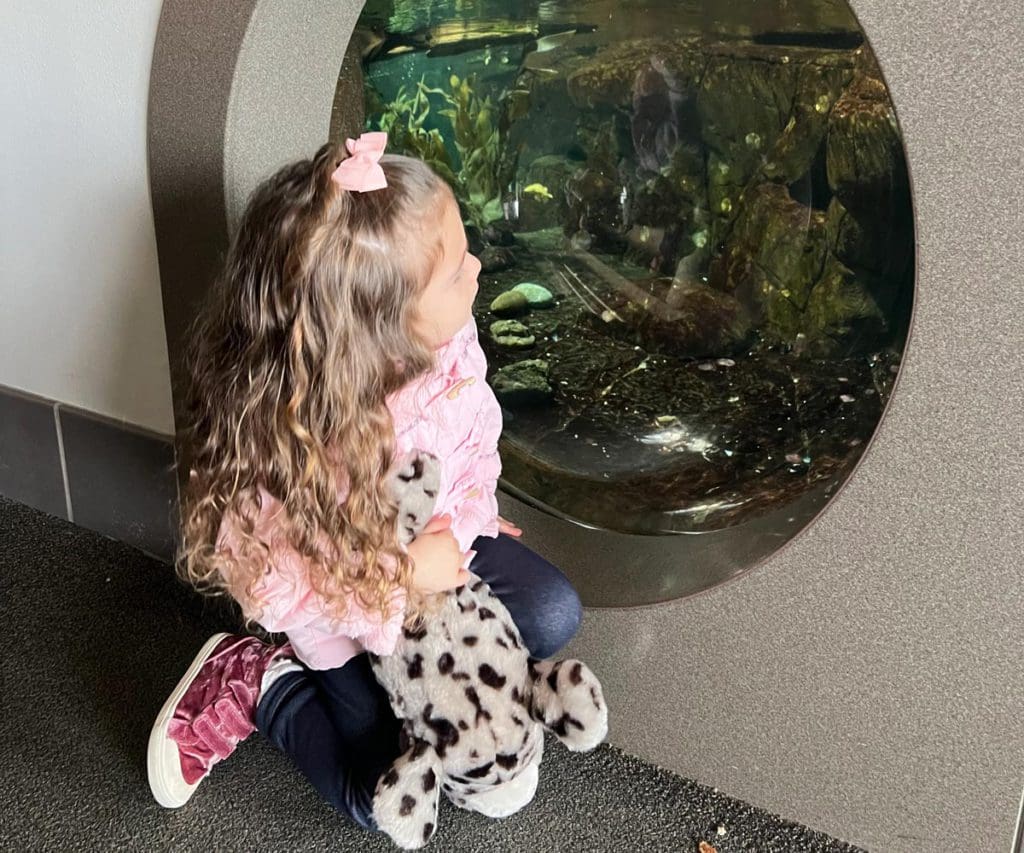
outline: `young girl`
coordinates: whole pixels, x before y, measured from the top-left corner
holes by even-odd
[[[191,474],[182,498],[182,543],[177,568],[199,589],[230,594],[247,618],[289,639],[283,646],[266,645],[254,637],[217,634],[206,643],[160,712],[149,740],[148,769],[153,796],[165,807],[182,806],[214,765],[257,727],[292,760],[326,801],[362,826],[373,829],[372,800],[378,778],[400,753],[399,725],[364,653],[390,654],[403,627],[428,616],[427,596],[463,585],[469,564],[508,608],[532,657],[550,657],[572,638],[582,617],[578,596],[561,572],[517,541],[520,530],[497,515],[499,406],[485,380],[486,365],[471,310],[481,263],[469,253],[457,203],[449,186],[419,160],[383,153],[386,133],[366,133],[343,149],[325,144],[314,157],[283,168],[254,191],[228,254],[223,273],[195,327],[189,354],[190,384],[182,448]],[[397,510],[385,486],[397,461],[415,448],[435,454],[443,465],[434,519],[406,549],[397,541]]]

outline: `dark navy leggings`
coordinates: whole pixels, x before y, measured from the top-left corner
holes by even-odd
[[[376,682],[365,653],[332,670],[302,670],[281,675],[260,699],[256,713],[256,725],[273,744],[288,755],[326,801],[365,828],[376,829],[372,816],[372,800],[379,777],[399,755],[400,723],[396,720],[384,689]],[[532,657],[541,659],[553,656],[576,634],[583,614],[577,593],[559,570],[511,536],[501,534],[497,538],[479,537],[471,546],[477,552],[470,569],[487,582],[512,616]]]

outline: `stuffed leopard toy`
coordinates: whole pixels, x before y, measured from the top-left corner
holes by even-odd
[[[544,745],[543,729],[551,730],[572,751],[592,750],[607,733],[607,710],[599,681],[583,663],[572,659],[556,662],[532,660],[508,612],[486,583],[471,573],[468,584],[444,594],[438,611],[430,615],[419,630],[404,630],[392,655],[369,657],[377,680],[387,690],[394,713],[404,721],[403,742],[408,748],[379,779],[374,798],[374,816],[378,826],[404,849],[424,847],[436,830],[440,792],[459,807],[496,818],[512,815],[534,798]],[[399,506],[400,539],[407,545],[431,518],[441,475],[437,458],[415,450],[405,457],[391,481]]]

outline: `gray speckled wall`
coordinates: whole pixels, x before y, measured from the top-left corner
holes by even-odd
[[[853,4],[886,73],[908,149],[918,219],[919,281],[913,333],[900,382],[876,440],[855,475],[817,522],[758,570],[695,598],[637,611],[590,611],[574,651],[595,662],[616,711],[612,739],[628,751],[871,849],[933,851],[1009,849],[1024,776],[1024,621],[1024,522],[1019,504],[1024,485],[1021,445],[1024,435],[1024,252],[1022,248],[1024,24],[1018,0],[972,7],[929,0],[906,3],[860,0]]]
[[[1024,526],[1021,518],[1024,348],[1024,154],[1024,25],[1018,0],[991,0],[983,8],[934,0],[854,0],[854,7],[885,71],[908,148],[919,227],[919,284],[913,333],[897,391],[875,442],[841,494],[806,532],[758,569],[697,597],[648,608],[590,611],[572,650],[592,663],[604,682],[613,713],[611,741],[640,757],[867,848],[905,851],[1008,850],[1024,782],[1022,627]],[[289,123],[264,122],[262,134],[231,134],[252,124],[243,95],[260,74],[259,57],[275,56],[280,97],[330,89],[338,70],[322,58],[341,54],[360,7],[302,1],[287,6],[293,21],[318,20],[315,28],[271,26],[282,5],[258,2],[241,48],[227,27],[219,51],[238,57],[227,123],[230,193],[247,192],[246,181],[281,157],[309,153],[310,142]],[[150,134],[155,208],[197,153],[183,150],[173,120],[185,96],[168,97],[176,71],[166,52],[154,71]],[[186,0],[167,0],[157,50],[215,11],[185,13]],[[312,80],[300,50],[287,48],[297,32],[320,32],[337,54],[312,53],[327,78]],[[188,238],[184,230],[163,228],[157,220],[164,288],[174,285],[166,257]],[[326,137],[330,98],[311,107],[316,141]],[[224,114],[224,101],[204,107],[205,94],[196,87],[191,108]],[[506,509],[530,531],[533,511],[505,501]]]

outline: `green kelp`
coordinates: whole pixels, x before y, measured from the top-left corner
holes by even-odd
[[[490,222],[502,217],[502,190],[513,183],[518,161],[518,151],[508,149],[505,138],[509,127],[525,113],[522,98],[501,98],[496,105],[489,96],[481,97],[475,90],[475,74],[465,79],[453,73],[449,79],[450,90],[427,86],[424,74],[416,84],[415,93],[407,94],[405,85],[400,88],[394,100],[383,105],[379,128],[388,132],[394,149],[423,159],[447,181],[465,208],[467,223],[482,229]],[[451,140],[459,156],[458,168],[453,162],[442,134],[436,127],[428,130],[424,126],[432,108],[429,95],[439,95],[448,106],[436,114],[446,117],[451,125]]]
[[[507,152],[501,127],[509,123],[498,119],[498,108],[492,102],[490,96],[480,97],[475,90],[476,75],[460,79],[455,73],[449,77],[450,93],[440,89],[426,89],[429,93],[441,95],[449,105],[448,109],[439,110],[439,114],[447,117],[452,123],[454,144],[460,155],[461,163],[458,174],[460,195],[466,205],[470,220],[481,229],[489,222],[502,216],[502,190],[514,180],[518,157],[518,152]]]
[[[389,133],[389,148],[423,159],[454,188],[458,183],[450,157],[441,134],[435,127],[427,131],[424,126],[431,109],[428,93],[432,90],[427,87],[422,77],[417,83],[414,94],[406,94],[406,86],[400,87],[394,100],[386,104],[379,121],[379,129]]]

